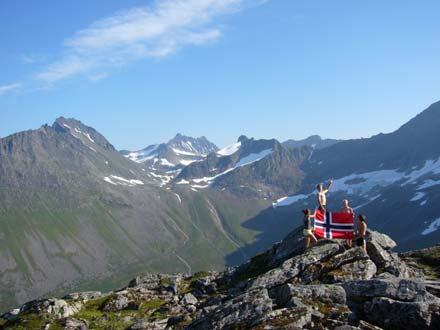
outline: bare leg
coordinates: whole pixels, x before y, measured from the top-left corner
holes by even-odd
[[[310,246],[310,236],[306,236],[305,238],[306,246],[307,250]]]
[[[316,244],[317,243],[317,239],[313,234],[309,236],[311,238],[312,242],[312,246]]]

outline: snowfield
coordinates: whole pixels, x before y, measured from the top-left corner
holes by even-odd
[[[154,152],[158,149],[158,145],[153,145],[141,151],[140,151],[131,152],[124,157],[128,158],[133,161],[138,163],[142,163],[152,159],[156,157],[157,155],[158,154]]]
[[[382,170],[356,174],[352,174],[341,178],[335,179],[333,185],[331,192],[343,192],[349,195],[358,194],[356,195],[365,196],[375,187],[386,187],[397,182],[402,181],[401,186],[417,183],[419,179],[426,175],[435,175],[440,174],[440,158],[436,160],[429,160],[419,169],[413,167],[411,173],[401,172],[395,169],[391,170]],[[307,195],[302,194],[285,197],[279,199],[273,203],[274,207],[289,205],[306,198],[315,193],[314,191]],[[436,185],[440,184],[440,180],[427,179],[415,189],[418,190],[423,190]],[[422,192],[417,192],[415,196],[409,201],[416,201],[421,199],[426,195]]]
[[[217,155],[224,156],[229,156],[235,153],[239,150],[241,146],[241,142],[237,142],[218,151],[217,150]]]
[[[422,231],[421,235],[427,235],[432,233],[436,231],[440,228],[440,218],[439,218],[435,220],[423,231]]]
[[[268,150],[264,150],[258,153],[254,153],[242,158],[235,166],[236,168],[238,167],[245,166],[258,161],[264,158],[273,152],[273,150],[271,149],[266,149]]]
[[[114,175],[110,175],[110,177],[104,177],[104,181],[105,181],[113,185],[117,185],[133,187],[137,185],[144,185],[144,184],[141,180],[131,179],[126,179],[122,177]]]
[[[225,175],[226,174],[231,172],[238,168],[246,166],[261,160],[271,154],[274,151],[271,149],[267,149],[255,154],[248,154],[250,155],[244,157],[237,162],[235,166],[231,168],[226,170],[223,172],[211,177],[205,177],[201,178],[193,179],[191,181],[198,184],[199,183],[203,183],[208,184],[203,186],[204,189],[218,178]],[[199,188],[201,188],[200,185]]]

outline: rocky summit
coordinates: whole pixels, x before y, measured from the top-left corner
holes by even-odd
[[[265,252],[255,256],[246,263],[222,272],[201,272],[191,275],[144,274],[136,277],[126,287],[110,293],[92,292],[71,293],[60,299],[55,298],[34,300],[1,316],[0,326],[7,329],[223,329],[440,329],[440,286],[438,280],[440,273],[440,246],[399,255],[393,251],[397,244],[388,236],[371,230],[367,236],[367,252],[358,247],[348,248],[343,241],[322,239],[312,248],[305,250],[300,227]]]

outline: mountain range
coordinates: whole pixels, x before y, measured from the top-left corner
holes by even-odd
[[[239,264],[282,238],[301,222],[300,209],[316,207],[314,191],[316,184],[334,178],[334,184],[329,196],[329,207],[336,211],[344,198],[348,198],[357,213],[367,213],[368,225],[386,233],[396,240],[401,250],[425,247],[437,242],[440,237],[440,120],[440,103],[435,103],[396,131],[388,134],[380,134],[367,139],[342,140],[322,139],[318,136],[296,141],[258,140],[241,135],[235,144],[220,149],[204,137],[192,138],[178,134],[169,142],[152,145],[138,151],[117,151],[103,135],[75,119],[58,118],[53,124],[11,135],[0,140],[0,309],[5,309],[35,297],[63,292],[69,289],[112,289],[139,272],[193,272],[204,269],[220,270],[226,266]]]

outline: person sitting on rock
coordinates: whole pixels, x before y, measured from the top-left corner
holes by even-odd
[[[362,214],[361,213],[358,217],[357,229],[356,234],[356,244],[364,249],[365,253],[366,251],[366,242],[365,238],[367,229],[366,218],[366,216]]]
[[[306,209],[302,211],[304,215],[304,226],[303,233],[306,244],[307,249],[317,242],[317,239],[313,233],[313,227],[311,219],[315,217],[315,214],[310,211],[309,209]]]
[[[328,193],[331,188],[333,184],[333,180],[334,179],[330,180],[329,184],[326,189],[323,188],[323,184],[321,183],[317,185],[317,189],[318,193],[317,195],[319,208],[321,211],[325,212],[327,208],[327,198],[326,194]]]
[[[342,213],[354,214],[354,210],[349,205],[349,201],[346,199],[343,200],[343,205],[340,211]],[[352,241],[351,239],[347,239],[346,242],[346,243],[351,249],[352,245]]]

